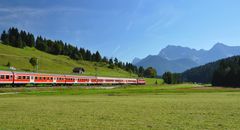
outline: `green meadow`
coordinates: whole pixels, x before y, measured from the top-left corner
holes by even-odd
[[[213,130],[226,129],[240,129],[240,89],[222,88],[205,87],[198,85],[191,84],[171,85],[158,85],[152,84],[144,86],[119,86],[113,89],[109,89],[74,87],[61,87],[13,88],[1,88],[0,91],[0,129],[30,129],[28,130],[37,129],[101,129],[105,130],[110,129],[130,129],[157,129],[155,130],[164,129],[209,129]]]

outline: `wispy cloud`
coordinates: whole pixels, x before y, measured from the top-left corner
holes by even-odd
[[[155,19],[152,23],[151,21],[149,26],[147,26],[146,31],[155,31],[160,30],[160,29],[169,27],[175,24],[180,17],[181,16],[181,12],[178,10],[173,6],[167,6],[164,8],[159,10],[157,14],[154,16],[156,20]]]
[[[143,0],[139,0],[136,7],[132,13],[130,17],[130,19],[127,26],[126,25],[126,29],[127,31],[131,30],[132,26],[134,26],[135,22],[135,18],[137,14],[137,13],[143,5]]]
[[[112,56],[116,55],[116,52],[117,54],[120,49],[122,47],[119,45],[117,45],[113,51],[112,54]]]

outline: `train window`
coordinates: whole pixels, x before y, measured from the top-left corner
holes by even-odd
[[[26,76],[23,76],[23,79],[26,79]]]
[[[49,78],[52,80],[53,80],[53,77]]]
[[[6,75],[6,79],[9,79],[9,75]]]
[[[21,79],[21,76],[18,76],[18,79]]]
[[[46,77],[43,77],[43,80],[46,80]]]
[[[42,77],[39,77],[40,80],[42,80]]]
[[[4,79],[4,75],[1,75],[1,79]]]
[[[26,76],[26,79],[30,79],[30,77],[28,76]]]
[[[39,77],[35,77],[35,80],[39,79],[37,78]]]

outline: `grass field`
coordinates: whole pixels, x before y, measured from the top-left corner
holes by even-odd
[[[142,86],[125,86],[118,88],[108,90],[104,89],[83,88],[79,87],[63,88],[1,88],[0,93],[9,92],[22,92],[17,94],[0,94],[0,129],[75,129],[132,129],[202,129],[217,129],[239,129],[240,127],[239,120],[240,122],[240,89],[231,89],[219,88],[203,87],[191,84],[183,84],[181,85],[162,85],[158,86],[154,85]]]
[[[158,78],[145,78],[146,84],[149,85],[153,85],[157,83],[157,85],[162,84],[163,84],[163,80]]]
[[[76,67],[83,67],[86,71],[84,75],[93,75],[95,76],[97,71],[97,75],[102,76],[126,77],[133,77],[137,75],[131,74],[118,68],[113,69],[109,69],[106,64],[102,63],[97,63],[85,61],[75,61],[66,56],[58,55],[58,56],[45,53],[34,48],[31,48],[27,47],[23,49],[16,48],[9,46],[4,45],[0,43],[0,70],[7,70],[8,68],[3,66],[5,65],[9,62],[10,62],[12,66],[16,67],[18,70],[23,71],[31,71],[34,69],[33,68],[29,62],[29,59],[34,56],[39,58],[39,72],[48,73],[61,73],[67,74],[71,73],[73,68]],[[97,66],[97,70],[96,72],[96,68]]]

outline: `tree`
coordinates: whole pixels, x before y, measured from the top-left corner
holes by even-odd
[[[157,76],[157,74],[156,69],[155,69],[152,67],[148,67],[144,72],[144,77],[153,78]]]
[[[86,52],[84,48],[80,48],[79,51],[79,52],[81,55],[84,61],[85,59],[86,61]]]
[[[9,61],[6,66],[10,68],[11,67],[11,63]]]
[[[104,56],[102,60],[102,62],[107,63],[108,63],[108,61],[107,57]]]
[[[166,72],[162,75],[162,79],[163,79],[165,83],[170,84],[172,83],[172,73],[170,72]]]
[[[181,74],[177,73],[165,72],[162,76],[163,79],[165,83],[170,84],[177,84],[182,83],[182,79]]]
[[[113,58],[109,59],[109,67],[108,68],[114,69],[113,59],[111,59]]]
[[[34,69],[38,64],[38,59],[36,57],[32,57],[29,61],[29,62],[33,67]]]
[[[113,59],[111,59],[113,58],[109,59],[109,64],[112,65],[113,65]]]
[[[21,48],[25,47],[21,37],[19,34],[16,44],[17,46],[15,47]]]
[[[3,43],[4,44],[9,44],[8,34],[7,34],[5,30],[4,30],[1,36],[1,40]]]
[[[92,56],[91,51],[87,50],[86,51],[85,59],[88,61],[92,60],[91,59],[91,54]]]
[[[23,45],[26,46],[28,42],[27,35],[25,31],[20,31],[20,37],[21,35]]]
[[[141,65],[138,70],[138,76],[140,77],[144,77],[144,69]]]
[[[114,58],[114,63],[117,67],[119,61],[118,60],[117,58]]]
[[[29,42],[25,43],[28,45],[26,46],[33,47],[35,46],[35,39],[33,34],[28,33],[27,37],[27,41]]]
[[[102,59],[102,58],[99,52],[97,50],[96,55],[95,59],[96,57],[96,62],[100,62]]]
[[[36,43],[36,48],[39,50],[46,52],[48,47],[47,46],[45,43],[45,42],[41,36],[39,36],[38,38],[37,36]]]

